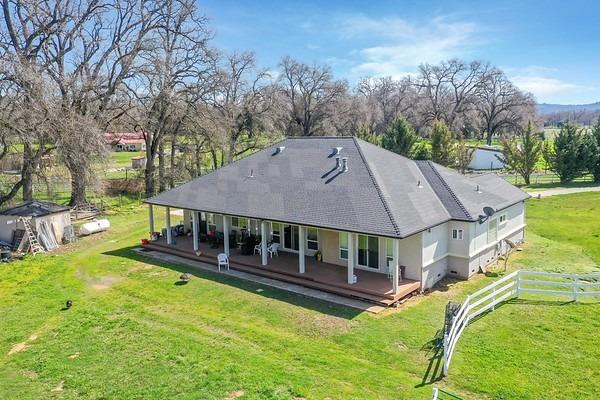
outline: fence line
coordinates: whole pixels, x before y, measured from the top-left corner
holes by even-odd
[[[518,298],[525,293],[571,297],[572,301],[577,301],[581,297],[600,297],[600,273],[592,274],[579,274],[557,273],[518,270],[509,274],[489,285],[467,296],[456,313],[454,313],[450,326],[445,327],[443,342],[444,358],[443,375],[446,376],[458,340],[466,327],[472,319],[488,311],[493,311],[497,305],[513,297]]]

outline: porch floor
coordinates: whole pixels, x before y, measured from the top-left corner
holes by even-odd
[[[399,291],[395,296],[392,291],[392,283],[386,274],[378,273],[355,268],[354,273],[357,277],[357,283],[351,285],[347,283],[347,267],[317,261],[312,257],[305,257],[305,273],[300,274],[298,268],[299,262],[297,254],[280,251],[279,255],[269,259],[266,266],[261,265],[261,255],[241,255],[240,250],[231,248],[230,253],[230,268],[313,288],[340,295],[366,300],[382,305],[388,306],[420,289],[420,282],[412,280],[404,279],[399,283]],[[175,245],[168,245],[163,238],[145,245],[143,247],[188,258],[193,260],[216,263],[216,255],[223,252],[223,247],[214,248],[208,243],[200,243],[199,249],[202,254],[197,257],[193,250],[193,242],[191,237],[177,237]]]

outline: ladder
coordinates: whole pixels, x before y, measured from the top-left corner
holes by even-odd
[[[39,243],[37,238],[30,224],[29,220],[23,217],[19,217],[17,220],[20,222],[22,222],[25,228],[25,232],[29,245],[30,250],[34,255],[41,252],[44,252],[44,250]]]

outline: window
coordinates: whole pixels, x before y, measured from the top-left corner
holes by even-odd
[[[340,232],[339,235],[339,258],[342,259],[348,259],[348,233],[344,232]]]
[[[281,243],[281,224],[277,223],[272,223],[271,226],[271,230],[272,242],[277,243]]]
[[[452,229],[452,239],[459,240],[463,240],[463,229]]]
[[[207,219],[207,223],[208,231],[216,231],[217,229],[217,228],[215,220],[215,215],[212,213],[207,213],[206,215]]]
[[[371,268],[377,269],[379,268],[378,249],[379,242],[377,237],[362,235],[358,235],[358,265]]]
[[[318,242],[318,230],[315,228],[307,228],[306,230],[307,248],[310,250],[315,250],[315,251],[319,249]]]
[[[499,224],[501,225],[505,224],[507,220],[507,216],[506,214],[502,214],[501,216],[500,214],[499,220]]]
[[[386,262],[388,266],[390,265],[390,261],[393,261],[393,252],[394,240],[389,238],[387,239],[386,240]]]
[[[247,229],[247,219],[245,218],[233,216],[231,218],[231,223],[232,227],[238,228],[241,229]]]

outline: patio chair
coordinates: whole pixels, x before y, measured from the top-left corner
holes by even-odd
[[[269,256],[272,258],[274,254],[278,256],[278,251],[280,244],[278,243],[273,243],[269,245],[267,249]]]
[[[262,242],[254,246],[254,250],[253,254],[257,254],[257,252],[260,256],[262,253]]]
[[[228,256],[224,253],[220,253],[217,257],[218,263],[218,271],[220,272],[222,266],[228,270],[229,270],[229,260]]]

